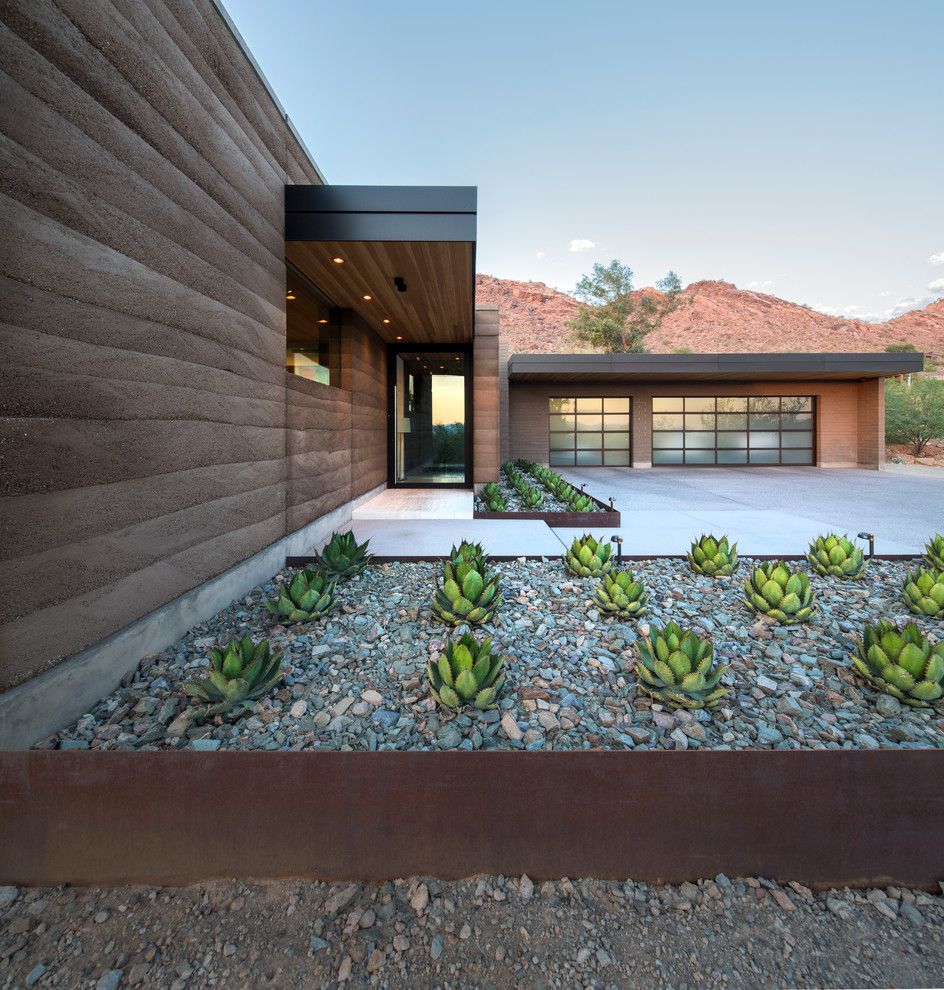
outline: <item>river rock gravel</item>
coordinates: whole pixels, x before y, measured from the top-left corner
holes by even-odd
[[[0,905],[0,988],[47,987],[89,990],[203,990],[207,988],[499,988],[659,988],[876,987],[938,987],[944,979],[944,897],[902,888],[813,892],[798,882],[781,885],[765,878],[731,879],[722,876],[678,886],[591,880],[533,882],[530,878],[480,877],[459,881],[413,878],[378,884],[328,884],[297,880],[260,883],[225,881],[175,888],[7,888]]]
[[[911,748],[944,746],[944,713],[934,709],[913,709],[871,689],[850,668],[850,653],[863,625],[884,616],[902,623],[913,619],[901,601],[901,580],[913,562],[871,560],[865,579],[849,583],[812,576],[819,609],[809,623],[786,627],[756,618],[740,601],[740,584],[751,563],[745,560],[735,578],[714,580],[693,575],[684,560],[661,558],[631,564],[650,592],[646,621],[660,624],[672,619],[713,636],[717,658],[728,665],[729,699],[716,709],[690,712],[665,709],[637,690],[634,668],[638,624],[605,618],[593,605],[594,580],[571,578],[558,559],[501,562],[505,601],[486,630],[508,659],[508,680],[496,710],[449,715],[438,710],[429,694],[424,667],[455,631],[439,622],[428,606],[440,565],[404,562],[376,564],[340,587],[338,605],[324,620],[306,625],[274,626],[264,603],[291,574],[285,571],[193,630],[159,655],[145,658],[121,686],[75,723],[36,745],[44,749],[126,748],[399,750],[410,749],[774,749]],[[205,672],[208,648],[247,633],[255,638],[266,636],[285,653],[285,682],[246,715],[194,724],[181,684]],[[918,626],[934,637],[944,636],[944,623],[918,618]]]

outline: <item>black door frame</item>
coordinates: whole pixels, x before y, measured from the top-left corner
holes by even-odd
[[[473,349],[471,343],[442,344],[433,345],[390,343],[387,348],[387,483],[389,488],[418,488],[468,489],[472,487],[473,469],[472,461],[473,405],[472,382],[472,359]],[[396,412],[395,403],[396,359],[398,355],[410,353],[459,353],[463,354],[465,427],[464,434],[465,480],[461,482],[409,482],[396,480]]]

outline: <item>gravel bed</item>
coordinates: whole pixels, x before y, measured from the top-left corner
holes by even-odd
[[[0,888],[0,987],[192,990],[210,987],[254,987],[523,988],[706,988],[942,986],[944,898],[905,888],[812,891],[796,882],[780,885],[763,877],[731,880],[721,874],[713,879],[673,886],[582,879],[534,882],[529,878],[480,877],[451,883],[420,877],[378,884],[327,884],[297,880],[262,883],[227,881],[176,888]]]
[[[375,564],[341,588],[338,606],[323,622],[289,627],[271,625],[263,600],[273,597],[283,573],[190,632],[162,654],[144,659],[123,685],[75,723],[36,745],[42,748],[127,748],[395,750],[413,749],[768,749],[915,748],[944,746],[944,713],[935,709],[911,709],[863,684],[850,670],[850,649],[864,622],[886,616],[901,622],[911,619],[900,599],[900,584],[909,562],[871,561],[864,581],[846,583],[813,577],[819,608],[809,624],[785,627],[758,620],[739,601],[739,578],[712,580],[692,575],[684,561],[660,558],[635,564],[651,592],[647,622],[663,623],[671,618],[711,633],[717,657],[729,665],[730,698],[717,709],[691,712],[665,710],[635,688],[636,625],[602,618],[591,604],[595,581],[570,578],[558,559],[501,563],[505,600],[488,631],[508,658],[508,678],[497,709],[450,716],[438,711],[428,692],[425,665],[452,631],[433,616],[427,604],[440,565],[432,563]],[[286,676],[282,686],[239,720],[191,724],[181,683],[204,674],[208,647],[247,633],[256,638],[267,635],[285,652]],[[944,635],[942,623],[918,619],[925,634]],[[742,579],[751,563],[744,561],[738,573]]]

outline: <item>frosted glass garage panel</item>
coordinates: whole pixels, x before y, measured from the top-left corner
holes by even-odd
[[[652,397],[652,464],[718,465],[736,465],[813,464],[815,443],[815,406],[813,396],[686,396]]]
[[[626,396],[582,397],[550,397],[548,406],[549,424],[549,464],[553,466],[629,466],[631,462],[631,399]]]

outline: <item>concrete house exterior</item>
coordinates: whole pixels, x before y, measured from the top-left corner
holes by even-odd
[[[140,0],[132,4],[43,0],[0,10],[3,63],[3,303],[2,538],[0,628],[0,743],[19,744],[94,701],[144,654],[156,651],[349,521],[355,507],[390,486],[470,488],[496,478],[502,459],[524,457],[556,467],[776,466],[883,467],[883,379],[921,369],[921,354],[508,355],[501,341],[499,311],[475,306],[476,190],[463,187],[360,187],[328,185],[218,2]]]

